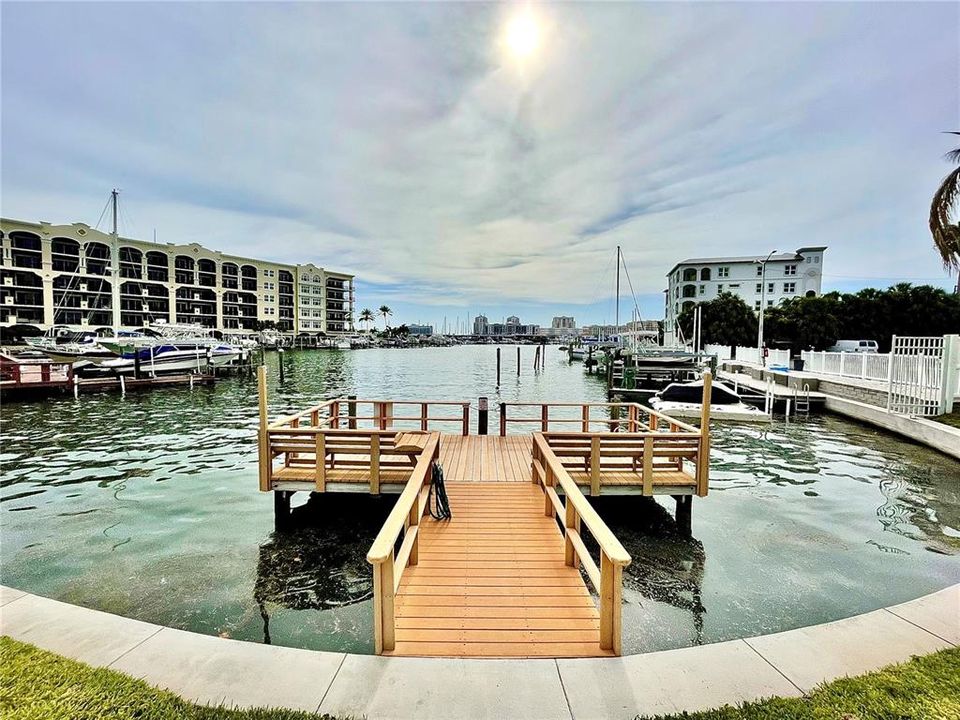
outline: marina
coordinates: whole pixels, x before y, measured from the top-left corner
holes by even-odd
[[[364,476],[344,491],[315,492],[316,466],[305,457],[308,480],[292,480],[287,526],[277,530],[273,504],[259,488],[257,379],[241,373],[193,390],[173,387],[158,393],[101,394],[23,403],[2,414],[5,447],[2,501],[4,540],[14,561],[5,565],[5,583],[64,600],[193,631],[295,647],[375,653],[375,576],[368,556],[399,498],[400,483],[382,482],[380,494],[371,494],[369,473],[336,460],[336,470]],[[560,462],[576,486],[632,560],[622,570],[621,650],[624,654],[699,644],[836,619],[939,589],[956,577],[955,529],[960,525],[957,463],[877,430],[828,415],[759,424],[715,424],[711,429],[709,497],[696,499],[689,535],[677,522],[677,501],[669,494],[643,495],[641,465],[627,496],[605,482],[591,498],[584,449]],[[546,525],[544,485],[532,482],[533,435],[543,432],[543,406],[547,405],[548,435],[581,432],[586,402],[591,434],[609,435],[611,421],[626,429],[631,411],[610,414],[604,381],[556,352],[536,374],[531,369],[535,347],[521,347],[521,376],[511,364],[516,351],[507,347],[500,390],[495,392],[496,348],[484,345],[408,350],[266,353],[269,417],[274,422],[338,398],[343,426],[353,414],[361,427],[393,422],[381,436],[422,429],[423,411],[419,403],[377,412],[373,404],[349,408],[349,397],[389,399],[389,388],[406,387],[409,397],[428,397],[428,433],[440,433],[440,453],[454,524],[471,520],[471,500],[458,494],[466,483],[494,494],[493,486],[517,488],[513,511],[481,521]],[[395,639],[404,654],[412,631],[458,632],[482,628],[437,627],[439,615],[416,619],[404,593],[436,575],[417,563],[395,574]],[[596,630],[595,654],[600,654],[599,597],[588,575],[577,574],[597,613],[579,631]],[[547,562],[567,574],[563,511]],[[466,557],[451,562],[460,609],[468,606]],[[426,549],[442,523],[423,515],[419,563],[426,563]],[[382,472],[409,475],[413,469],[407,456],[394,456]],[[590,530],[584,527],[583,540],[598,567],[603,558]],[[456,635],[457,654],[481,654],[465,644],[483,635]],[[488,397],[488,435],[478,435],[483,396]],[[49,411],[61,418],[57,428],[36,422]],[[774,525],[757,516],[758,506],[780,518]],[[105,450],[100,428],[109,422],[114,431]],[[731,526],[740,536],[735,547],[728,540]],[[559,482],[553,486],[562,506],[565,494]]]

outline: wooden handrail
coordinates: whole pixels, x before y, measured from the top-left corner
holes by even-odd
[[[424,484],[429,476],[433,461],[439,457],[440,434],[432,433],[419,458],[412,474],[370,548],[366,559],[373,565],[374,587],[374,625],[375,645],[377,654],[394,649],[396,641],[395,612],[395,595],[406,566],[418,564],[419,520],[422,514],[421,495]],[[406,531],[398,555],[394,557],[394,548],[401,531]]]
[[[505,436],[508,424],[513,423],[519,424],[540,425],[541,432],[548,431],[550,424],[580,424],[582,432],[590,432],[590,426],[599,424],[610,427],[624,427],[629,432],[638,432],[642,423],[639,415],[644,414],[648,417],[647,428],[655,432],[663,422],[674,428],[680,429],[693,433],[699,433],[699,428],[671,417],[639,403],[633,402],[582,403],[564,402],[539,403],[533,402],[500,402],[500,434]],[[541,407],[539,417],[508,417],[507,412],[508,407]],[[549,408],[581,408],[581,416],[566,418],[550,417]],[[606,408],[616,412],[609,418],[591,417],[590,408]],[[623,407],[627,410],[626,415],[620,414]]]
[[[583,566],[600,598],[600,648],[620,655],[622,651],[622,569],[630,564],[631,557],[587,500],[553,451],[542,433],[534,433],[532,480],[540,484],[545,494],[544,514],[549,516],[555,513],[564,524],[565,550],[565,564],[574,567]],[[600,548],[600,563],[599,568],[588,552],[580,532],[581,524],[585,524]],[[557,483],[565,495],[562,507],[555,489]]]

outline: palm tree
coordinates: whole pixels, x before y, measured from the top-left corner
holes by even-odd
[[[929,223],[935,247],[948,271],[960,271],[960,223],[951,221],[951,216],[960,210],[960,146],[947,153],[944,158],[957,166],[943,181],[934,196],[931,206]],[[948,134],[960,135],[960,132],[952,131]]]
[[[389,316],[392,315],[392,310],[386,305],[381,305],[379,309],[379,314],[384,317],[385,329],[389,326],[388,321]]]
[[[359,318],[360,322],[365,324],[367,329],[369,330],[369,324],[375,320],[375,315],[373,311],[367,308],[360,311]]]

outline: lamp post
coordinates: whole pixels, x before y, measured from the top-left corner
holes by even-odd
[[[759,312],[758,335],[758,362],[761,367],[765,366],[763,350],[764,317],[765,311],[765,293],[766,289],[765,274],[765,268],[772,255],[778,251],[774,248],[763,261],[754,261],[759,263],[761,268],[760,276],[761,280],[760,308]]]

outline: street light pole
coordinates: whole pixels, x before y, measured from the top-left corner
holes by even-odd
[[[763,261],[755,261],[760,263],[761,269],[761,287],[758,332],[758,362],[761,367],[765,367],[765,360],[763,352],[764,319],[765,311],[765,293],[766,289],[765,274],[765,267],[770,258],[778,251],[774,248]]]

